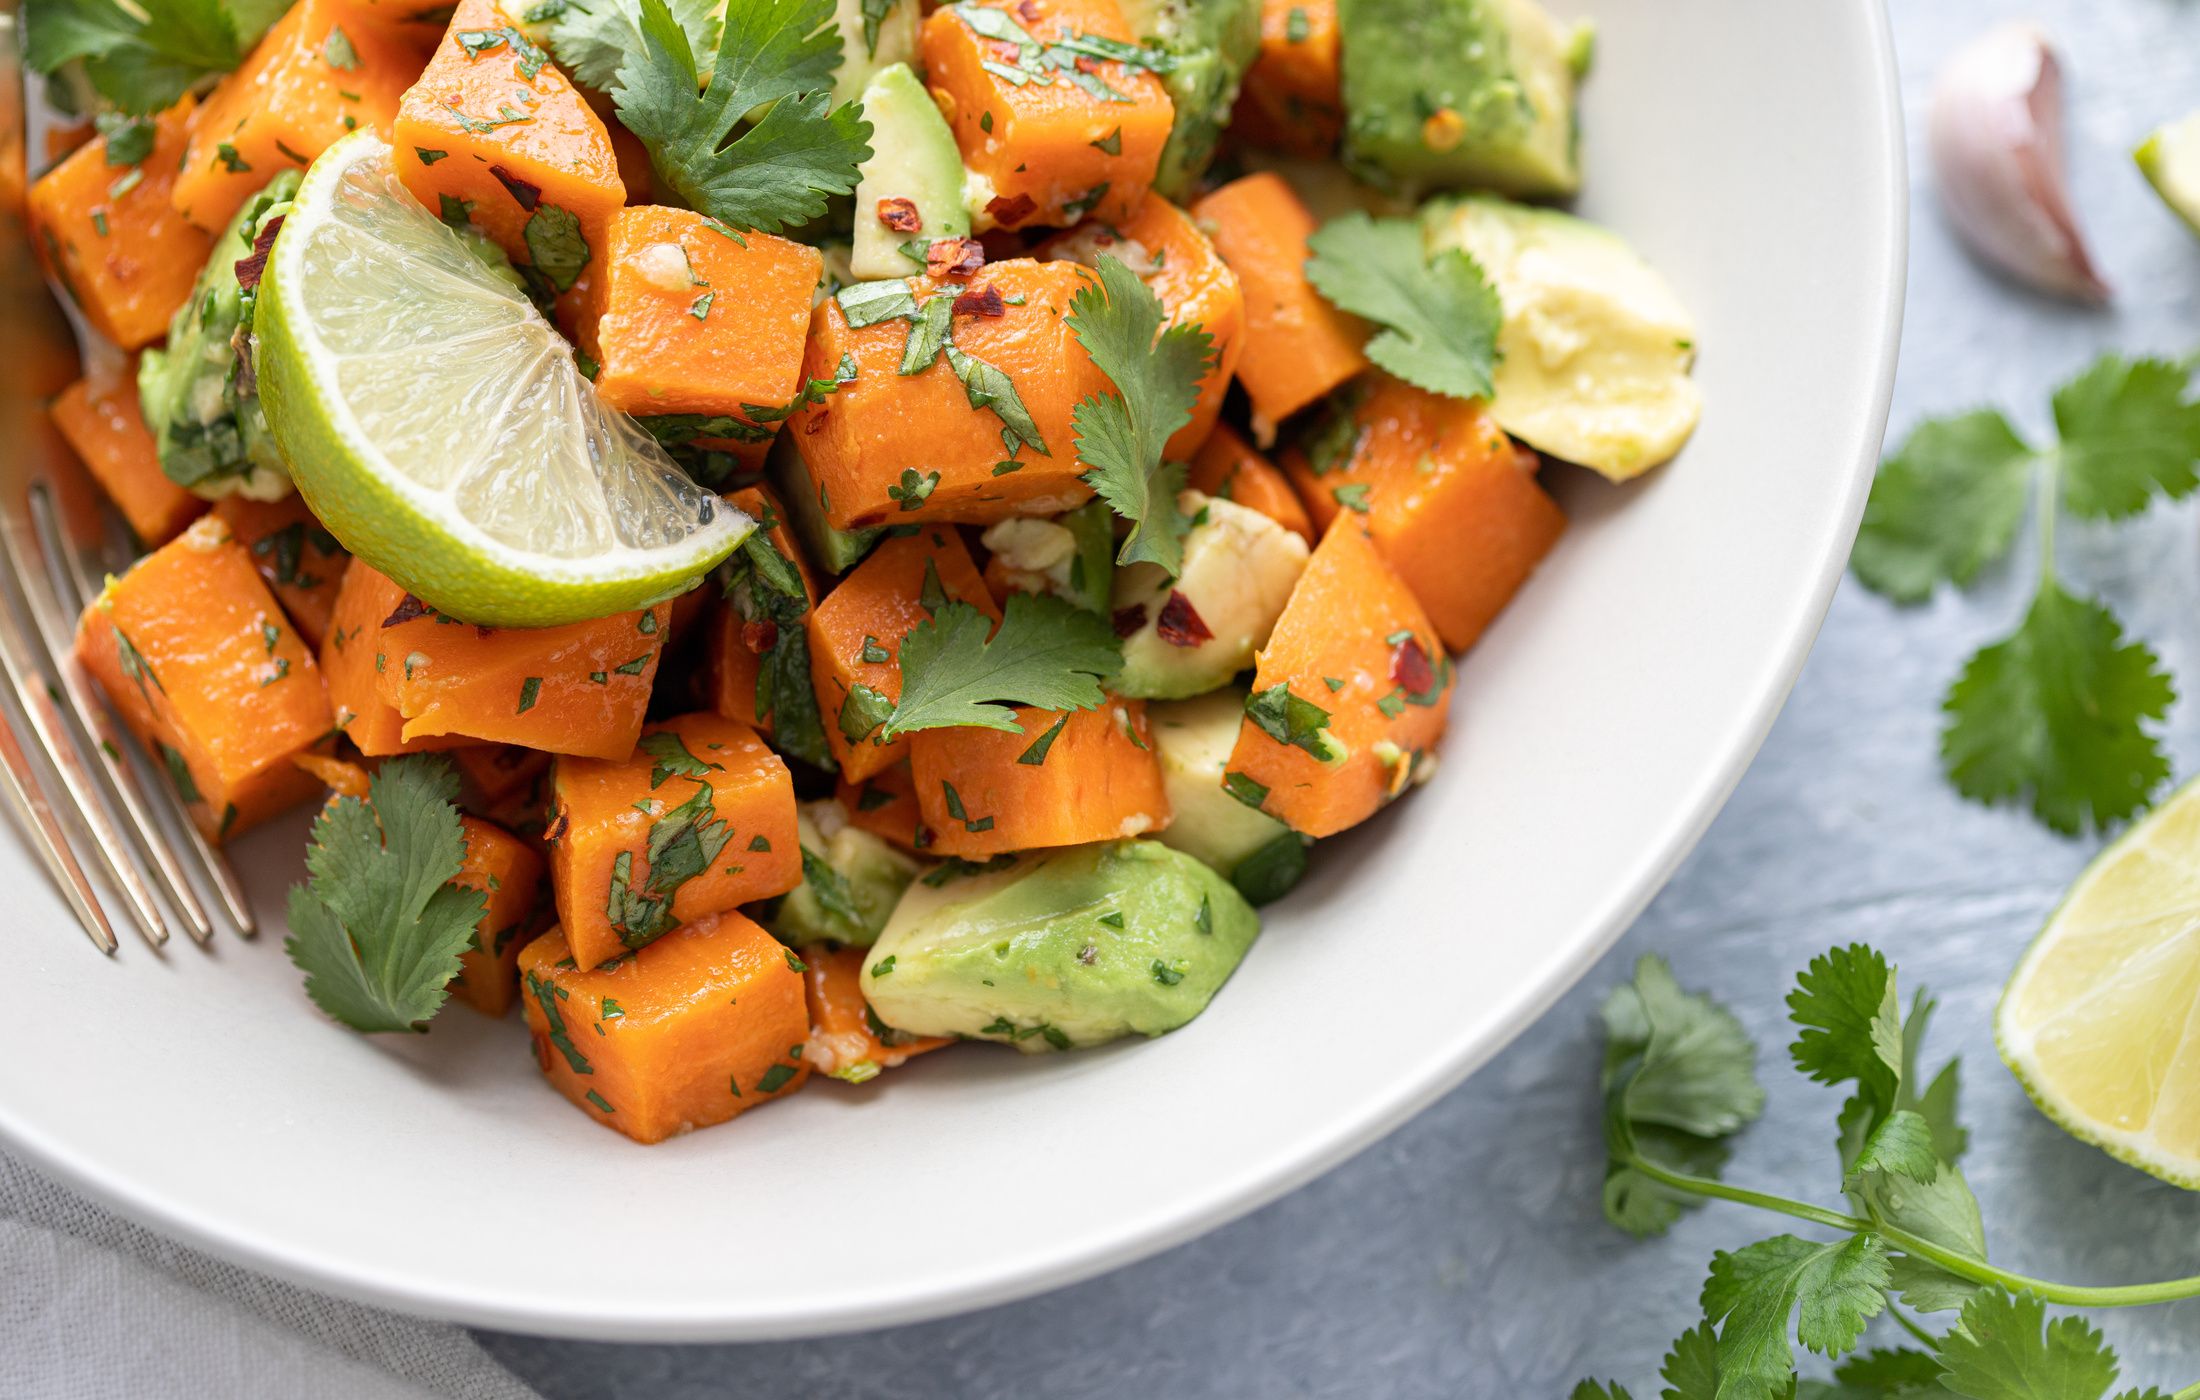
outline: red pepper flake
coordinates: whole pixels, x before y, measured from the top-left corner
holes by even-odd
[[[1157,634],[1161,640],[1178,647],[1194,647],[1212,639],[1213,635],[1188,598],[1179,591],[1172,590],[1161,608],[1156,624]]]
[[[983,287],[963,292],[956,297],[952,307],[953,315],[998,318],[1005,315],[1006,305],[996,285],[989,283]]]
[[[805,435],[814,435],[821,431],[830,415],[830,409],[821,409],[806,418],[802,430]]]
[[[756,655],[764,655],[773,649],[778,639],[778,629],[776,623],[768,620],[746,621],[742,624],[741,640],[746,649]]]
[[[498,629],[494,627],[476,624],[475,629],[477,639],[484,640],[494,635]]]
[[[257,232],[250,254],[233,265],[239,286],[246,291],[254,290],[259,283],[274,240],[284,222],[285,216],[280,215],[268,220]]]
[[[981,269],[985,262],[984,245],[975,238],[935,239],[926,251],[927,273],[936,279],[951,280],[965,280]]]
[[[1410,695],[1426,694],[1434,685],[1436,678],[1427,653],[1416,638],[1408,637],[1397,644],[1393,654],[1390,671],[1391,680]]]
[[[896,232],[917,233],[923,226],[919,210],[913,201],[904,197],[890,197],[877,200],[877,218],[882,225]]]
[[[1034,0],[1019,0],[1017,7],[1017,13],[1027,24],[1039,22],[1042,17],[1042,13]]]
[[[563,836],[569,828],[569,814],[561,808],[546,830],[544,838],[546,843],[555,845]]]
[[[512,174],[500,165],[491,165],[490,171],[520,205],[524,209],[531,212],[537,209],[541,192],[539,185],[522,179]]]
[[[1013,196],[995,196],[985,208],[998,224],[1005,226],[1016,226],[1029,219],[1037,210],[1037,205],[1029,194],[1019,193]]]
[[[1118,638],[1127,638],[1135,634],[1144,626],[1146,615],[1143,605],[1135,604],[1115,611],[1112,616],[1113,629]]]
[[[386,628],[398,625],[411,620],[431,615],[432,611],[424,602],[415,595],[408,591],[394,611],[383,620],[382,626]]]

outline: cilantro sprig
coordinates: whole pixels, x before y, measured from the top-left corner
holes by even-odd
[[[1021,732],[1011,704],[1060,711],[1094,709],[1106,699],[1101,683],[1122,668],[1121,648],[1105,620],[1053,595],[1010,594],[999,628],[988,639],[989,619],[967,603],[945,602],[907,634],[900,646],[901,694],[877,732],[882,742],[921,729],[962,726]]]
[[[831,0],[735,0],[725,8],[707,78],[689,30],[664,0],[639,0],[633,46],[619,65],[611,94],[623,123],[643,142],[661,179],[693,208],[729,225],[772,233],[822,216],[830,197],[854,191],[860,162],[869,158],[872,129],[854,102],[831,107],[829,94],[842,52]],[[763,115],[747,124],[747,114],[760,109]]]
[[[1167,311],[1141,278],[1117,259],[1103,254],[1098,260],[1097,279],[1074,294],[1067,323],[1093,361],[1114,385],[1116,393],[1090,396],[1074,406],[1073,421],[1084,480],[1133,526],[1120,548],[1118,563],[1153,562],[1173,576],[1182,569],[1182,540],[1191,523],[1176,506],[1186,480],[1186,466],[1162,460],[1168,439],[1189,422],[1203,379],[1216,361],[1214,339],[1198,324],[1167,325]]]
[[[547,38],[559,63],[574,80],[601,92],[609,92],[617,86],[619,70],[630,54],[642,51],[641,0],[562,0],[548,20]],[[721,33],[716,7],[710,0],[667,0],[668,11],[689,40],[691,51],[701,58],[715,55]]]
[[[233,70],[269,24],[287,8],[287,0],[165,0],[140,7],[111,0],[24,0],[25,62],[35,72],[50,74],[79,59],[93,88],[102,98],[128,114],[149,114],[168,107],[207,78]]]
[[[1316,290],[1336,307],[1374,323],[1380,328],[1364,347],[1368,359],[1388,373],[1431,392],[1459,398],[1490,398],[1502,312],[1499,296],[1473,258],[1461,249],[1447,249],[1428,257],[1418,221],[1410,218],[1376,218],[1357,210],[1327,222],[1310,237],[1306,273]]]
[[[306,992],[329,1016],[361,1032],[416,1031],[440,1008],[485,908],[481,892],[452,884],[464,861],[465,837],[456,805],[459,781],[447,760],[415,755],[386,762],[374,774],[366,800],[345,796],[331,800],[314,822],[307,852],[308,882],[289,892],[287,955],[306,975]]]
[[[1675,1341],[1662,1366],[1663,1400],[1912,1400],[1952,1394],[1994,1400],[2105,1400],[2117,1376],[2117,1362],[2098,1332],[2076,1316],[2048,1320],[2047,1306],[2132,1306],[2200,1297],[2200,1277],[2132,1286],[2078,1287],[2029,1278],[1990,1264],[1981,1212],[1958,1164],[1968,1140],[1957,1118],[1958,1070],[1953,1061],[1928,1078],[1919,1069],[1934,1002],[1921,991],[1903,1012],[1895,968],[1867,945],[1833,948],[1808,964],[1787,1002],[1799,1034],[1788,1050],[1795,1068],[1817,1082],[1850,1088],[1836,1123],[1841,1209],[1729,1184],[1720,1178],[1729,1139],[1763,1110],[1753,1047],[1737,1019],[1707,997],[1682,991],[1663,960],[1647,956],[1604,1004],[1603,1117],[1607,1154],[1604,1206],[1608,1220],[1637,1236],[1662,1234],[1687,1210],[1715,1199],[1751,1206],[1814,1226],[1824,1239],[1783,1233],[1714,1256],[1700,1299],[1705,1320]],[[1919,1345],[1859,1353],[1869,1323],[1885,1313]],[[1831,1383],[1798,1379],[1796,1346],[1841,1361]],[[1584,1381],[1572,1400],[1633,1400],[1622,1385]],[[2115,1400],[2200,1400],[2198,1383],[2169,1397],[2156,1389],[2119,1391]],[[1936,1333],[1908,1313],[1957,1313],[1948,1331]]]
[[[1925,602],[1942,583],[1967,587],[1986,565],[2008,553],[2029,508],[2037,519],[2038,556],[2036,594],[2014,633],[1974,653],[1946,693],[1941,748],[1944,771],[1960,793],[1984,803],[2026,800],[2037,818],[2064,834],[2105,826],[2141,810],[2171,772],[2155,731],[2176,693],[2152,648],[2129,638],[2106,606],[2064,588],[2056,565],[2055,528],[2059,516],[2111,522],[2137,514],[2157,500],[2183,498],[2200,482],[2200,403],[2191,393],[2190,364],[2107,355],[2053,393],[2053,444],[2031,445],[1998,411],[1980,410],[1921,423],[1879,469],[1851,564],[1861,583],[1901,604]]]

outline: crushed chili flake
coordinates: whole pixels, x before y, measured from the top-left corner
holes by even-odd
[[[532,212],[539,206],[541,190],[538,185],[515,176],[500,165],[491,165],[490,171],[525,210]]]
[[[928,247],[926,253],[927,273],[934,278],[952,280],[965,280],[983,267],[985,260],[984,244],[973,238],[936,239]]]
[[[1416,638],[1409,637],[1398,643],[1393,654],[1390,671],[1391,680],[1410,694],[1424,694],[1435,684],[1435,675],[1426,651]]]
[[[1012,196],[997,196],[987,203],[987,211],[1000,225],[1015,226],[1030,218],[1037,210],[1037,204],[1029,194],[1019,193]]]
[[[753,654],[762,655],[771,651],[778,641],[778,627],[771,619],[752,621],[745,621],[742,626],[741,637],[744,647]]]
[[[997,318],[1005,315],[1006,305],[995,284],[989,283],[982,287],[963,292],[956,297],[952,307],[953,314],[959,316],[976,316]]]
[[[1042,17],[1042,13],[1034,0],[1019,0],[1017,11],[1020,17],[1027,23],[1037,23]]]
[[[1143,605],[1134,604],[1114,611],[1112,618],[1113,629],[1118,638],[1127,638],[1135,634],[1144,626],[1146,615]]]
[[[913,201],[905,197],[888,197],[877,200],[877,217],[880,223],[890,230],[905,233],[919,232],[923,225],[919,210]]]
[[[569,815],[561,809],[545,831],[545,842],[552,844],[558,842],[567,831],[569,824]]]
[[[432,614],[432,610],[417,596],[408,592],[390,615],[383,620],[382,626],[386,628]]]
[[[1194,647],[1212,639],[1213,635],[1188,598],[1181,591],[1171,590],[1160,611],[1156,623],[1157,635],[1165,642],[1176,647]]]
[[[239,286],[246,291],[254,290],[259,283],[274,240],[287,216],[279,215],[266,221],[257,233],[250,254],[233,265]]]

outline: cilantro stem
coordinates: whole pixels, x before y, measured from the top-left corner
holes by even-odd
[[[1901,1308],[1890,1302],[1887,1312],[1890,1317],[1916,1340],[1930,1350],[1937,1350],[1942,1339],[1925,1328]]]
[[[2196,1383],[2178,1391],[2172,1396],[2170,1400],[2200,1400],[2200,1383]]]
[[[2038,522],[2040,565],[2040,580],[2037,591],[2043,593],[2056,583],[2055,538],[2056,523],[2059,512],[2060,459],[2058,449],[2041,454],[2044,468],[2034,509]]]
[[[2030,1292],[2048,1303],[2073,1307],[2131,1307],[2200,1298],[2200,1277],[2124,1286],[2092,1286],[2063,1284],[2013,1273],[1956,1253],[1902,1229],[1806,1203],[1664,1168],[1636,1154],[1631,1154],[1626,1163],[1640,1174],[1667,1187],[1695,1195],[1748,1205],[1851,1234],[1876,1233],[1889,1245],[1973,1283],[2000,1287],[2012,1293]],[[2190,1400],[2200,1400],[2199,1387]]]

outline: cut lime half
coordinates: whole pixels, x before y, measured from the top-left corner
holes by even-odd
[[[1996,1033],[2003,1058],[2041,1109],[2064,1129],[2143,1171],[2187,1188],[2200,1189],[2200,783],[2188,783],[2094,859],[2069,892],[2011,976],[1996,1014]]]
[[[2200,232],[2200,111],[2154,131],[2134,152],[2134,160],[2164,201],[2196,232]]]
[[[264,269],[256,321],[260,392],[273,433],[308,504],[343,545],[439,611],[484,626],[545,626],[607,615],[680,594],[731,552],[754,526],[747,516],[689,479],[639,424],[602,404],[557,330],[506,278],[499,276],[396,180],[384,141],[364,129],[331,146],[308,171]]]

